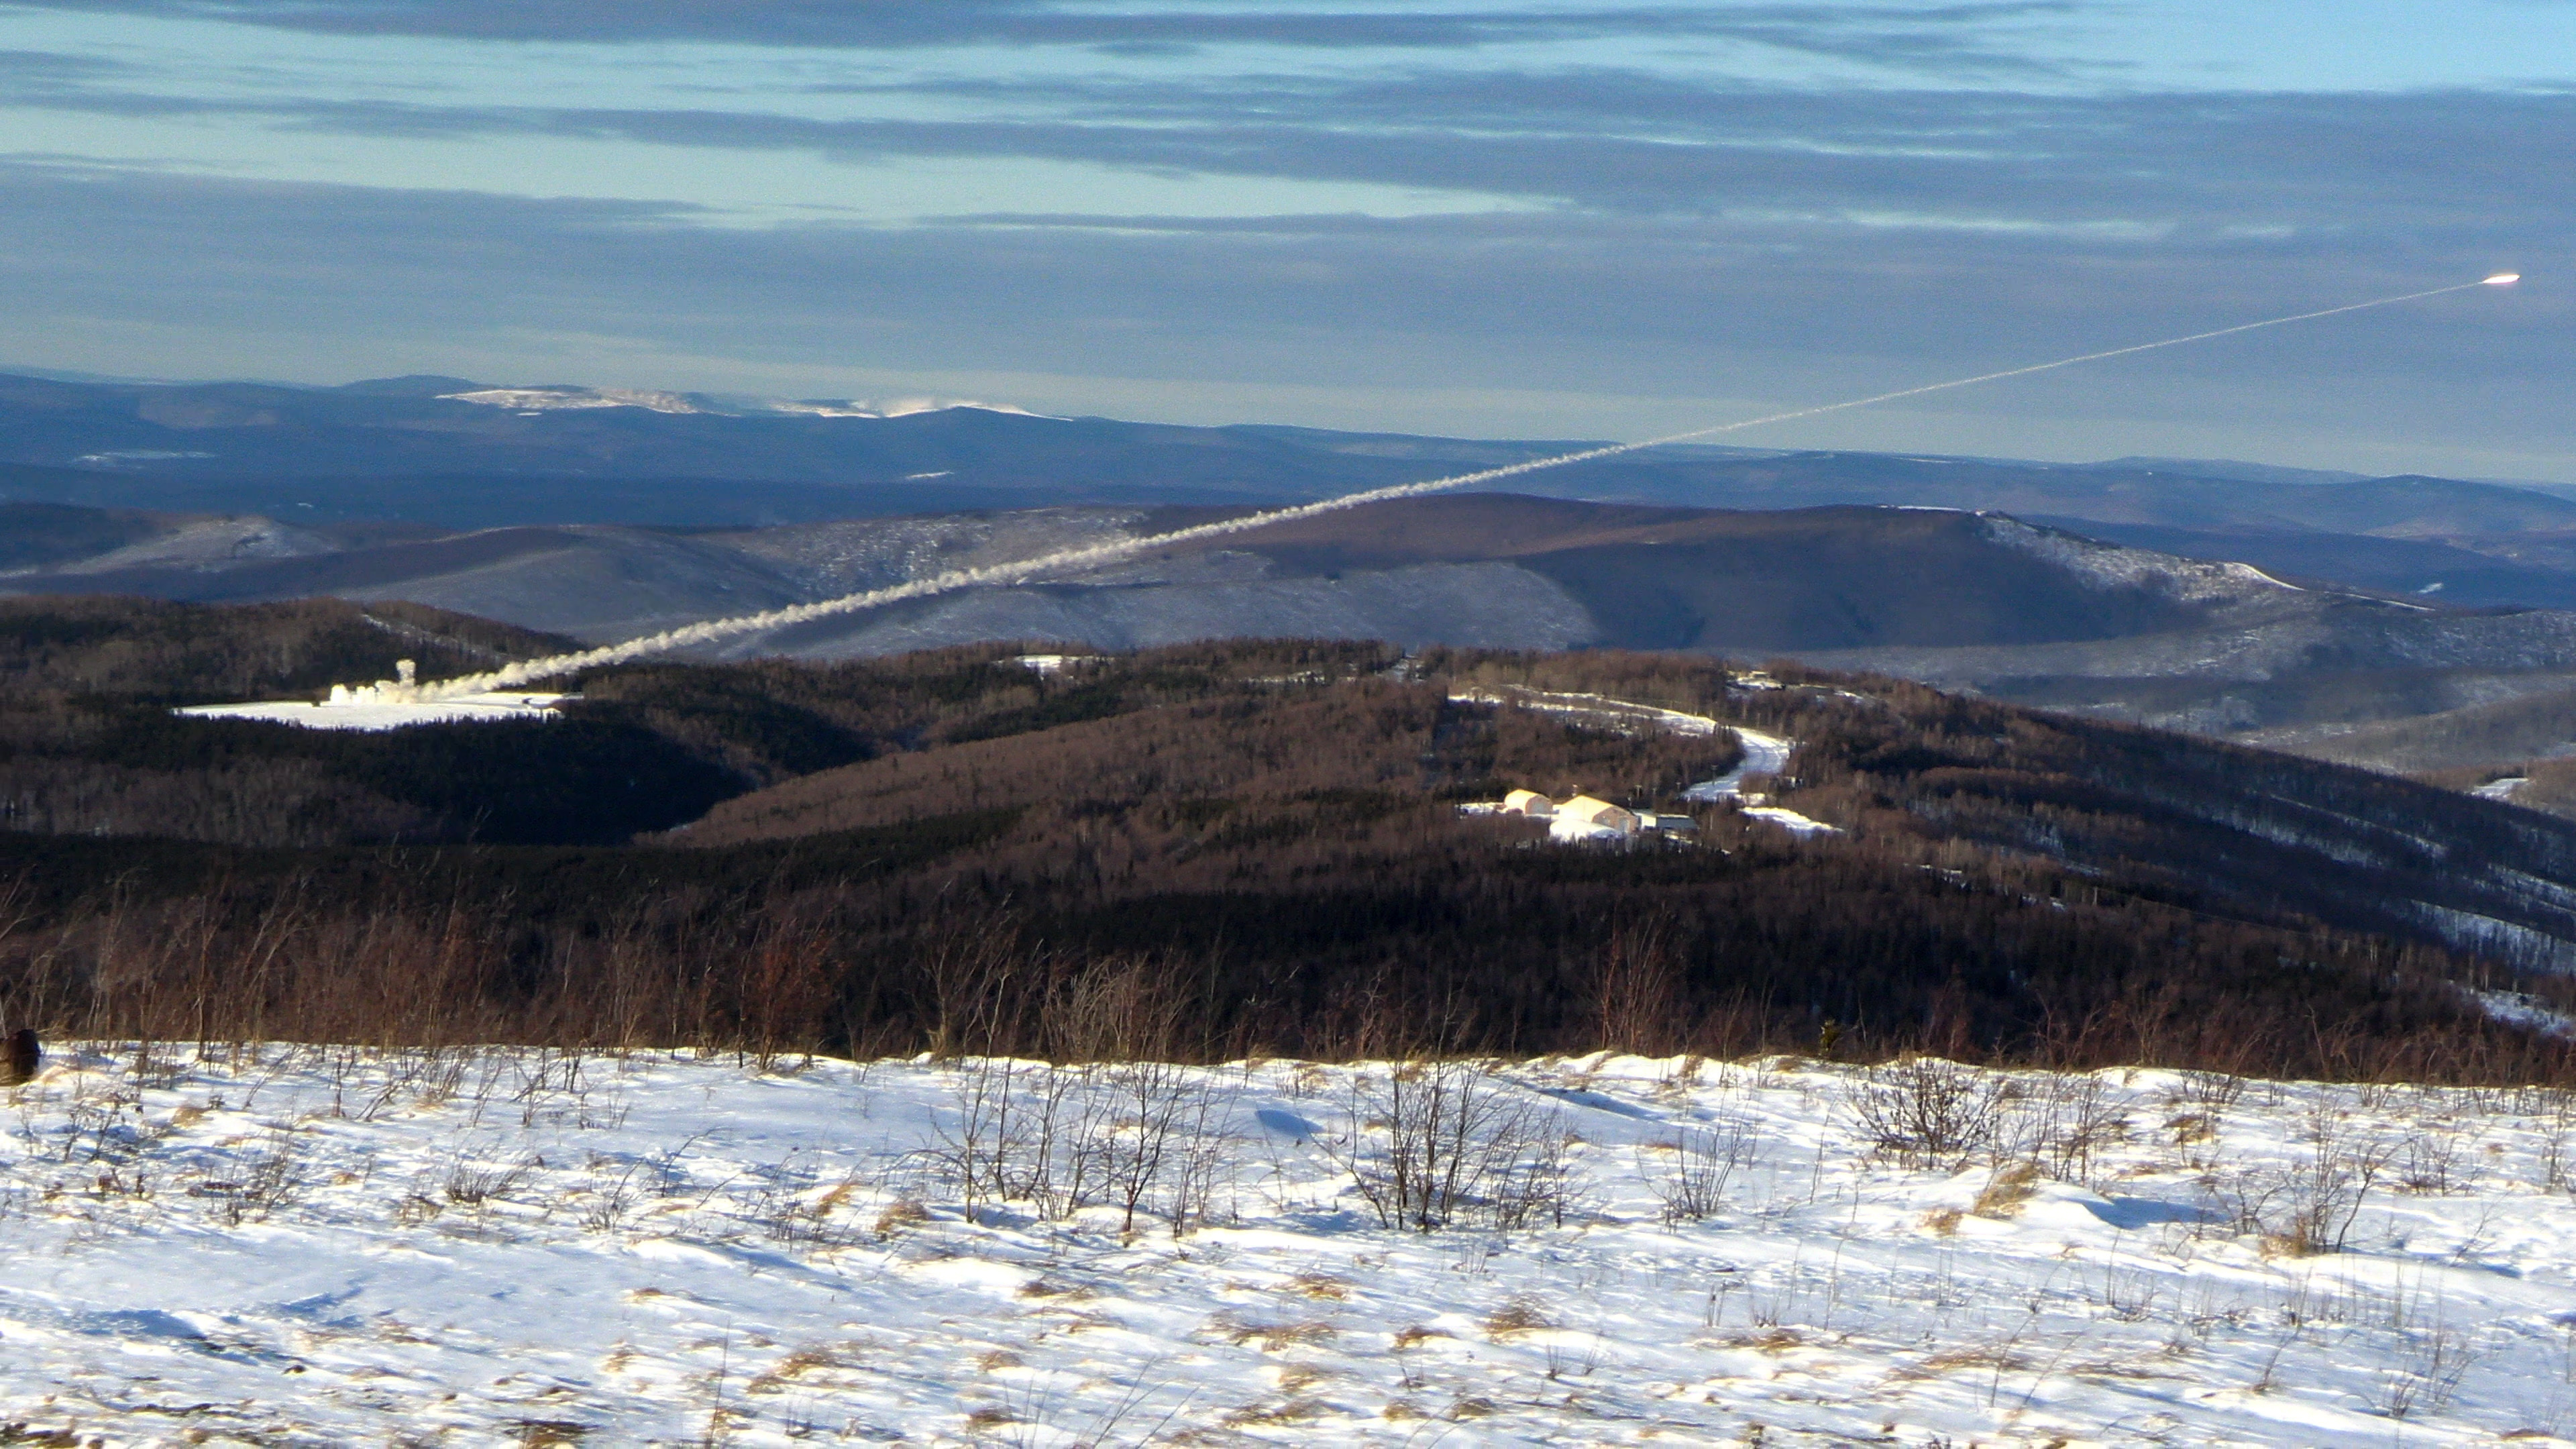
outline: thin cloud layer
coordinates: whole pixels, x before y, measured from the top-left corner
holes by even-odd
[[[2331,91],[2081,84],[2062,56],[2012,53],[2006,40],[2078,9],[2068,5],[1358,8],[965,3],[951,6],[99,3],[50,12],[227,21],[216,61],[179,64],[141,44],[0,51],[0,78],[29,137],[0,170],[0,241],[33,300],[7,344],[27,364],[170,374],[233,328],[243,375],[407,371],[526,354],[524,373],[630,386],[743,386],[812,369],[813,386],[976,388],[1039,378],[1047,411],[1129,411],[1161,379],[1174,417],[1269,388],[1333,411],[1263,419],[1445,428],[1493,420],[1419,402],[1439,391],[1543,398],[1520,431],[1584,435],[1584,400],[1616,400],[1648,431],[1689,425],[1693,406],[1782,403],[2064,353],[2512,269],[2535,277],[2512,305],[2383,315],[2354,330],[2213,349],[2118,386],[2052,381],[1924,420],[1926,449],[2026,436],[2033,452],[2185,452],[2220,446],[2339,466],[2400,455],[2457,471],[2531,471],[2569,456],[2562,308],[2548,278],[2565,268],[2576,175],[2534,160],[2576,150],[2576,91],[2551,84]],[[1889,67],[1876,80],[1728,66],[1688,41]],[[627,66],[516,44],[662,43]],[[718,43],[782,55],[771,70],[688,46]],[[1205,60],[1108,56],[1131,46],[1182,48]],[[379,64],[427,45],[397,84]],[[29,350],[75,337],[77,358]]]
[[[940,4],[851,3],[847,0],[777,0],[753,6],[716,0],[638,0],[606,6],[583,0],[52,0],[45,8],[213,20],[322,34],[622,44],[674,40],[772,47],[874,50],[944,47],[1086,46],[1164,52],[1247,44],[1327,50],[1457,50],[1609,38],[1733,40],[1890,65],[1958,67],[1981,72],[2049,69],[2045,65],[1993,46],[1973,29],[2000,20],[2064,13],[2062,0],[2023,0],[1923,6],[1854,4],[1530,5],[1447,10],[1398,6],[1301,9],[1285,6],[1067,4],[1057,0],[943,0]]]

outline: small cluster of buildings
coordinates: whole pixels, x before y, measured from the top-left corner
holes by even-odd
[[[1573,840],[1626,839],[1655,834],[1683,834],[1697,831],[1696,822],[1689,816],[1632,809],[1580,793],[1560,803],[1535,791],[1521,789],[1510,792],[1492,812],[1547,820],[1552,838]]]

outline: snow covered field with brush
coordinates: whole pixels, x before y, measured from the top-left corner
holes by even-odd
[[[2558,1092],[2325,1087],[2135,1070],[2076,1076],[1615,1057],[1396,1070],[1277,1062],[1201,1069],[773,1060],[483,1050],[435,1053],[105,1045],[63,1049],[34,1083],[8,1090],[0,1168],[0,1441],[126,1444],[1128,1443],[2415,1444],[2539,1441],[2576,1431],[2576,1103]]]

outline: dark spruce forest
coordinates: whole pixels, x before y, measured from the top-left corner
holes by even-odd
[[[1870,1060],[1909,1050],[2056,1066],[2146,1062],[2274,1074],[2465,1081],[2576,1080],[2576,1056],[2516,1008],[2576,1003],[2557,971],[2576,947],[2576,823],[2401,778],[2128,725],[1955,696],[1891,678],[1614,649],[1548,653],[1285,639],[1173,645],[1031,671],[1014,645],[961,646],[855,661],[658,664],[593,672],[558,720],[344,733],[172,716],[173,705],[307,694],[415,659],[429,677],[562,648],[562,638],[415,605],[309,601],[211,606],[105,597],[0,600],[0,1017],[75,1036],[412,1043],[691,1044],[766,1054],[1003,1051],[1070,1059],[1555,1051],[1800,1052]],[[1742,762],[1732,732],[1678,733],[1529,693],[1625,699],[1795,740],[1785,771],[1747,786],[1835,831],[1803,835],[1685,790]],[[1537,823],[1457,810],[1521,786],[1694,816],[1697,840],[1618,850],[1550,843]]]

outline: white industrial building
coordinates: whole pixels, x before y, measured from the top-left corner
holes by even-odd
[[[1591,841],[1633,839],[1648,834],[1696,832],[1697,824],[1690,816],[1636,810],[1580,793],[1560,803],[1532,789],[1515,789],[1500,804],[1461,807],[1469,813],[1511,814],[1548,821],[1551,837],[1561,841]]]

